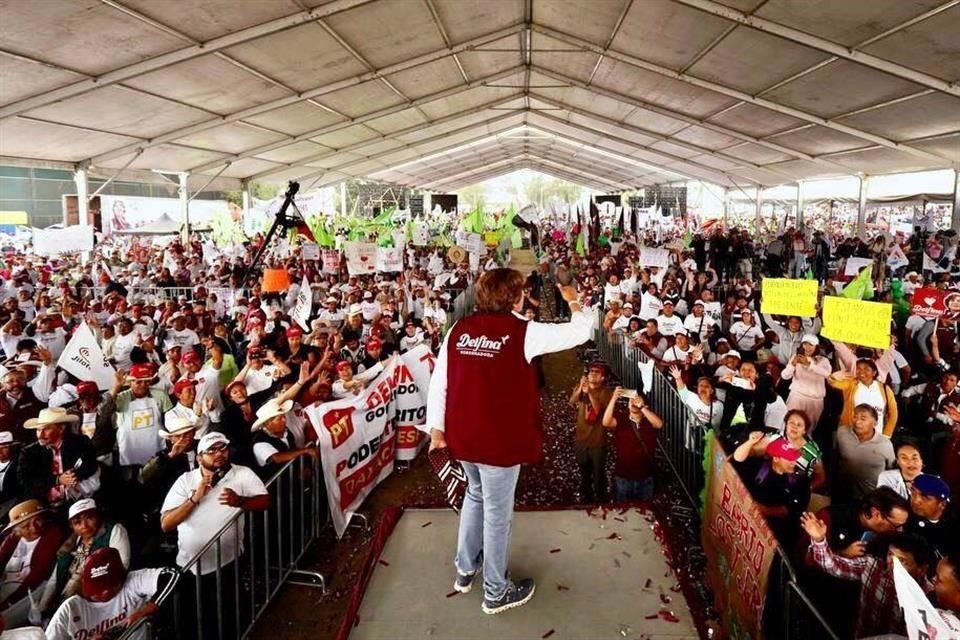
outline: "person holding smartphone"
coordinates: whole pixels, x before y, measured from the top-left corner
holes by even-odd
[[[651,409],[644,396],[635,391],[617,386],[613,392],[605,410],[602,423],[605,430],[613,430],[615,441],[615,462],[614,477],[616,502],[649,500],[654,494],[655,453],[657,433],[663,426],[663,420]],[[621,399],[627,400],[625,412],[623,409]]]

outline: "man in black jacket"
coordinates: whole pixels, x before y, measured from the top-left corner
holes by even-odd
[[[17,474],[19,465],[20,452],[18,447],[19,443],[10,431],[0,431],[0,522],[6,523],[8,510],[19,501],[20,492]]]
[[[38,417],[26,421],[23,427],[37,431],[37,442],[26,447],[22,452],[18,475],[23,499],[31,498],[47,502],[52,505],[59,505],[93,495],[99,487],[98,466],[95,450],[90,439],[67,429],[67,425],[78,421],[78,417],[70,414],[62,407],[42,409]]]

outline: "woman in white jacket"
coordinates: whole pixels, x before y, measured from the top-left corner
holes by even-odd
[[[923,470],[923,459],[917,444],[910,440],[902,440],[895,447],[897,466],[899,468],[884,471],[879,474],[877,486],[888,486],[906,499],[910,500],[910,492],[913,481]]]

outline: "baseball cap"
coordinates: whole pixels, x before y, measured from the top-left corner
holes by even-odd
[[[738,351],[732,350],[731,348],[731,350],[724,354],[723,353],[723,358],[730,357],[735,357],[738,359],[742,359]]]
[[[132,380],[152,380],[156,375],[154,368],[151,364],[134,364],[131,368],[128,377]]]
[[[663,306],[668,306],[666,305],[674,306],[674,302],[673,301],[669,299],[665,299],[662,303]]]
[[[633,305],[632,304],[628,302],[628,303],[622,305],[623,309],[628,309],[628,308],[632,310],[633,309]]]
[[[184,364],[201,363],[201,357],[195,350],[191,349],[184,353],[180,361]]]
[[[704,302],[701,300],[695,300],[692,306],[705,306]]]
[[[941,477],[931,474],[920,474],[913,480],[913,487],[922,494],[926,496],[932,496],[940,500],[948,500],[950,497],[950,487]]]
[[[373,350],[378,348],[382,348],[383,342],[376,338],[371,338],[367,343],[366,348],[369,350]]]
[[[286,331],[286,338],[295,338],[303,336],[303,330],[296,326],[290,326]]]
[[[126,572],[119,553],[114,547],[103,547],[91,553],[83,566],[81,584],[81,593],[84,598],[91,599],[100,595],[105,591],[118,591],[122,586],[126,577]]]
[[[97,510],[97,505],[95,500],[88,498],[79,500],[71,505],[68,512],[68,520],[86,511]]]
[[[197,383],[193,380],[185,378],[182,378],[176,382],[173,388],[174,394],[175,395],[179,396],[185,389],[195,387]]]
[[[81,381],[76,386],[77,394],[81,397],[87,395],[99,395],[99,389],[97,383],[92,381]]]
[[[18,441],[16,441],[12,432],[8,431],[0,431],[0,446],[8,446],[13,444]]]
[[[811,334],[805,334],[802,339],[801,343],[813,344],[811,345],[818,346],[819,344],[819,340],[818,336]]]
[[[370,291],[365,291],[363,295],[363,299],[372,299],[374,294]]]
[[[208,432],[200,439],[197,448],[197,452],[201,454],[213,447],[221,444],[225,445],[229,445],[230,443],[229,439],[223,434],[219,432]]]
[[[770,457],[776,457],[795,462],[801,457],[801,451],[795,448],[783,437],[779,437],[769,443],[766,449],[766,455]]]
[[[338,370],[348,369],[352,370],[352,363],[346,360],[343,360],[337,363],[336,368]]]
[[[681,327],[674,332],[674,336],[689,336],[688,332],[685,328]]]

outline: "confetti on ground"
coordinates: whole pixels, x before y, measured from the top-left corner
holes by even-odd
[[[560,591],[569,591],[569,587],[565,585],[557,583],[557,590]]]
[[[568,532],[562,530],[558,530],[561,534],[565,535],[569,535]]]
[[[650,620],[654,620],[659,618],[660,617],[659,613],[655,613],[650,615],[645,616],[645,619]]]
[[[632,556],[629,552],[625,551],[622,551],[622,554],[628,558],[632,558]]]
[[[549,553],[553,554],[558,553],[561,551],[561,548],[554,548],[549,551]]]
[[[648,589],[651,588],[652,584],[652,579],[648,578],[645,583],[644,588]]]
[[[613,561],[616,567],[619,568],[621,567],[621,564],[619,560],[620,559],[614,558]]]
[[[659,617],[669,622],[679,623],[679,619],[674,613],[674,612],[666,609],[662,609],[659,613]]]
[[[433,521],[429,521],[421,525],[421,528],[425,528],[431,525]]]
[[[625,519],[618,517],[614,517],[613,519],[622,523],[625,523],[626,521]]]
[[[544,639],[548,638],[554,634],[555,633],[555,629],[550,629],[540,637]]]
[[[378,563],[386,567],[390,567],[390,563],[389,562],[379,558]]]
[[[669,604],[672,602],[672,598],[668,595],[661,593],[660,595],[660,599],[663,604]]]
[[[455,590],[445,595],[447,596],[444,597],[449,598],[459,595],[459,592]]]

